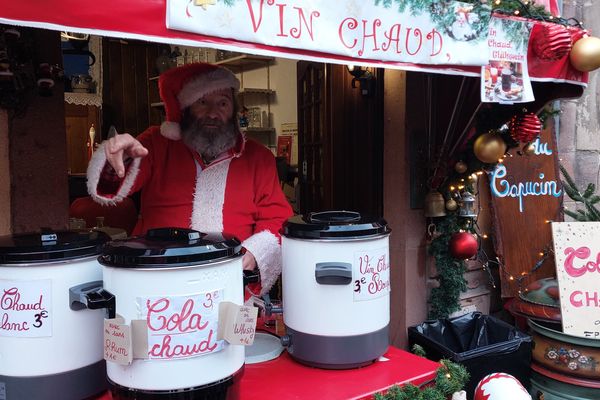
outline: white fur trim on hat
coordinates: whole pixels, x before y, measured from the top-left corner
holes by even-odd
[[[164,121],[160,127],[160,131],[163,136],[169,139],[174,140],[181,140],[181,130],[179,122],[168,121]]]
[[[139,172],[141,158],[134,158],[129,168],[127,168],[125,177],[121,186],[115,195],[111,197],[103,196],[96,191],[100,180],[101,174],[107,162],[106,154],[104,148],[106,142],[102,142],[98,147],[93,154],[88,165],[87,172],[87,186],[88,192],[94,201],[102,205],[115,205],[129,195],[135,181]]]
[[[242,246],[252,253],[256,260],[260,272],[261,288],[260,296],[268,292],[281,274],[282,267],[281,246],[277,237],[271,231],[265,230],[251,236],[242,242]]]
[[[185,84],[182,88],[177,96],[180,107],[182,110],[190,106],[197,100],[210,93],[227,88],[232,88],[236,94],[239,89],[240,83],[233,73],[227,69],[220,67],[212,71],[199,75]]]

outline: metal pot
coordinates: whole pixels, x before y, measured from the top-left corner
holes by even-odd
[[[284,321],[287,334],[284,341],[290,355],[296,360],[309,365],[333,369],[353,368],[371,363],[385,353],[389,345],[388,328],[390,316],[389,229],[385,220],[362,217],[358,212],[344,211],[330,211],[289,218],[282,230],[282,254],[283,258],[282,287]]]
[[[105,390],[107,385],[102,343],[102,331],[104,315],[102,310],[83,309],[72,302],[72,290],[83,285],[93,289],[101,287],[102,272],[97,257],[108,237],[100,232],[47,231],[41,234],[25,234],[0,237],[0,393],[5,400],[71,399],[76,400],[89,397]]]
[[[116,315],[122,317],[125,324],[140,323],[143,331],[141,343],[147,341],[144,359],[135,359],[128,366],[107,361],[107,373],[113,387],[113,398],[131,398],[134,393],[136,399],[164,397],[171,399],[192,399],[194,393],[200,394],[208,388],[215,391],[215,384],[227,387],[244,362],[244,348],[240,345],[231,345],[222,340],[217,340],[218,307],[220,302],[227,301],[243,304],[243,284],[241,243],[237,239],[219,234],[208,234],[186,229],[162,228],[151,230],[144,236],[110,242],[99,259],[103,267],[104,289],[114,295],[116,300]],[[134,335],[133,340],[141,339]]]

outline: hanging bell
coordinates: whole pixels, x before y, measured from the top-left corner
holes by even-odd
[[[465,218],[477,218],[477,212],[475,209],[475,203],[476,199],[471,193],[467,191],[463,191],[460,196],[460,200],[459,202],[460,206],[458,210],[458,216]]]
[[[425,200],[424,211],[425,217],[441,217],[446,215],[445,208],[445,200],[442,194],[438,190],[432,189],[425,195]]]

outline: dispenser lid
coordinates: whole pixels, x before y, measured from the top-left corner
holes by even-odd
[[[13,264],[42,263],[83,258],[100,254],[104,244],[110,240],[109,236],[102,232],[92,230],[76,231],[57,231],[45,229],[38,233],[28,233],[0,236],[0,264]]]
[[[242,249],[241,242],[235,237],[218,233],[204,233],[189,229],[177,228],[160,228],[149,230],[145,235],[133,237],[129,239],[111,241],[106,245],[102,254],[99,258],[101,264],[112,267],[137,268],[141,267],[148,268],[167,268],[206,264],[237,257],[242,255]]]
[[[362,216],[359,212],[351,211],[325,211],[323,212],[315,212],[300,216],[300,215],[292,217],[284,223],[281,233],[287,237],[305,239],[338,240],[364,238],[387,235],[391,232],[385,220],[381,218],[377,218]]]

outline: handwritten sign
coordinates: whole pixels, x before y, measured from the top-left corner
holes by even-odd
[[[530,33],[530,25],[524,21],[493,17],[490,22],[487,42],[489,47],[490,61],[482,67],[481,80],[481,102],[493,102],[509,104],[515,103],[530,102],[534,100],[533,92],[528,73],[527,58],[527,52]]]
[[[343,0],[332,2],[310,2],[294,0],[233,0],[195,6],[188,0],[167,0],[167,28],[248,42],[288,48],[299,48],[359,58],[427,64],[451,64],[484,65],[487,61],[487,50],[486,39],[491,10],[489,6],[456,1],[401,5],[375,1],[370,3],[353,0]]]
[[[552,196],[558,198],[562,197],[562,190],[556,179],[547,179],[545,172],[539,172],[536,176],[532,176],[530,180],[516,181],[507,177],[507,165],[499,163],[491,173],[490,183],[492,195],[496,197],[506,197],[515,198],[518,202],[520,212],[523,213],[524,209],[524,201],[527,196]],[[533,156],[551,156],[553,152],[547,143],[544,142],[538,137],[533,143],[535,151]]]
[[[389,248],[384,248],[357,252],[354,254],[353,273],[353,279],[354,301],[362,301],[373,300],[389,293],[390,287]]]
[[[0,336],[15,337],[47,337],[52,336],[52,311],[51,280],[38,280],[30,281],[8,280],[0,280]]]
[[[221,302],[219,310],[219,324],[218,339],[224,339],[231,344],[242,345],[250,345],[254,342],[258,312],[258,308],[249,306],[240,306],[231,302]]]
[[[535,151],[530,155],[519,155],[520,148],[511,149],[507,158],[494,170],[488,174],[489,187],[480,186],[482,196],[489,188],[491,201],[494,232],[494,249],[504,266],[501,276],[502,297],[518,296],[518,291],[538,279],[554,276],[554,262],[552,256],[547,259],[534,271],[532,270],[540,258],[540,253],[552,243],[552,233],[548,221],[562,221],[561,201],[562,193],[559,176],[557,155],[551,120],[548,127],[542,131],[540,137],[533,143]],[[482,202],[483,207],[488,203]]]
[[[562,323],[564,333],[576,336],[592,338],[600,340],[600,222],[564,222],[560,223],[552,223],[557,277],[559,287]]]
[[[138,298],[138,302],[141,306],[148,330],[148,355],[150,359],[184,359],[213,353],[222,350],[224,345],[222,340],[217,340],[218,316],[219,304],[223,297],[223,288],[213,291],[185,296],[164,296],[145,298]]]
[[[122,365],[130,365],[133,359],[132,342],[132,336],[131,327],[124,323],[124,319],[119,316],[117,318],[104,320],[104,359],[111,362]]]

